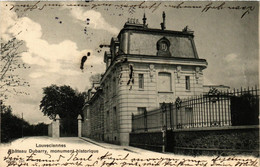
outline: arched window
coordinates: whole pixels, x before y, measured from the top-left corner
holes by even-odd
[[[171,55],[169,49],[170,45],[170,41],[166,38],[164,37],[162,38],[158,41],[156,46],[157,48],[157,56],[165,56],[170,57]]]

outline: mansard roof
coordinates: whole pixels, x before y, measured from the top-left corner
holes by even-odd
[[[189,30],[187,27],[187,25],[182,31],[166,30],[165,28],[165,30],[153,28],[147,28],[149,27],[142,25],[144,24],[135,24],[125,23],[123,30],[122,28],[118,36],[118,39],[122,33],[126,31],[131,31],[143,33],[160,34],[164,34],[176,36],[187,36],[194,37],[194,31]]]

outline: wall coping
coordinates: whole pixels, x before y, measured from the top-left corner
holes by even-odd
[[[223,130],[233,130],[250,129],[259,129],[260,127],[259,125],[249,125],[247,126],[230,126],[214,127],[209,127],[193,128],[179,129],[171,130],[174,132],[182,132],[199,131],[206,131]],[[142,131],[130,132],[130,134],[134,134],[151,133],[155,133],[164,132],[161,130],[157,130],[159,131],[154,130],[156,131]]]
[[[238,130],[245,129],[259,129],[260,126],[258,125],[251,125],[247,126],[230,126],[214,127],[210,127],[194,128],[180,129],[176,129],[172,131],[175,132],[183,132],[187,131],[185,132],[196,131],[206,131],[221,130],[235,130],[240,129]]]

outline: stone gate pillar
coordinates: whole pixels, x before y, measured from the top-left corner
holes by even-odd
[[[54,120],[53,122],[52,126],[53,124],[52,129],[52,137],[57,138],[61,137],[60,136],[60,118],[58,114],[57,114],[55,118],[55,122]]]
[[[82,129],[82,118],[80,114],[79,114],[77,118],[78,120],[78,137],[82,137],[82,133],[81,135]]]

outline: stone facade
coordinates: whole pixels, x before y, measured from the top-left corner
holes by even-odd
[[[83,126],[83,135],[92,137],[101,135],[104,138],[98,138],[108,142],[124,145],[129,145],[129,134],[131,131],[131,115],[159,108],[163,102],[168,103],[174,102],[177,97],[183,98],[201,94],[203,93],[203,74],[202,70],[207,67],[207,62],[203,59],[199,59],[193,39],[194,37],[193,32],[185,30],[181,31],[173,31],[147,28],[147,25],[143,24],[126,23],[124,27],[116,38],[111,38],[110,52],[106,52],[104,58],[107,68],[100,82],[100,87],[96,88],[97,92],[90,97],[87,103],[84,113],[88,115],[88,124],[84,119]],[[93,131],[96,126],[103,128],[103,131],[97,129]],[[87,123],[89,127],[86,127]]]
[[[84,120],[82,120],[82,135],[85,136],[98,140],[104,140],[104,102],[102,89],[100,89],[99,84],[93,84],[93,88],[88,91],[88,98],[86,99],[87,103],[84,105],[83,110]]]

